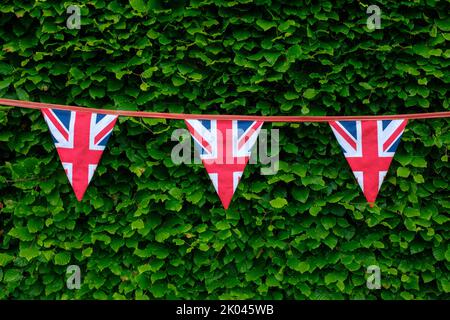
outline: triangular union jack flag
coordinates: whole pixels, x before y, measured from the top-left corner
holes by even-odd
[[[343,150],[345,156],[369,204],[373,206],[383,181],[386,175],[401,139],[402,134],[407,124],[407,120],[363,120],[359,121],[334,121],[329,123],[334,134]]]
[[[203,163],[209,175],[218,194],[224,208],[228,209],[231,200],[251,154],[251,150],[257,139],[263,122],[259,121],[223,120],[190,120],[185,120],[187,127],[190,132]]]
[[[50,130],[54,143],[67,176],[72,186],[77,199],[81,201],[95,171],[116,122],[118,116],[87,112],[73,111],[54,109],[41,109]]]

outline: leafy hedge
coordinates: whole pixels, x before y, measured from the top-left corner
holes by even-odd
[[[78,204],[66,178],[46,126],[39,111],[1,107],[0,118],[0,298],[63,299],[181,298],[330,299],[352,298],[415,299],[449,298],[450,284],[449,210],[450,206],[449,121],[445,119],[410,121],[374,209],[368,207],[327,124],[266,124],[280,129],[280,171],[274,176],[259,175],[260,165],[248,165],[229,210],[225,212],[202,165],[174,165],[170,159],[172,130],[185,126],[181,121],[120,119],[84,200]],[[274,115],[339,115],[407,113],[449,110],[449,70],[450,6],[448,1],[355,1],[197,0],[187,1],[101,0],[81,1],[81,30],[67,30],[65,5],[60,0],[38,1],[3,0],[0,5],[0,97],[93,107],[175,112]],[[68,290],[65,285],[68,264],[80,265],[83,283],[80,290]],[[371,4],[378,4],[382,11],[381,30],[367,30],[367,6]],[[381,267],[381,290],[366,289],[366,267],[376,264]]]

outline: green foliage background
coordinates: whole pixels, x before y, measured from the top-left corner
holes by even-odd
[[[258,173],[262,165],[248,165],[229,210],[225,212],[202,165],[174,165],[170,159],[172,130],[184,127],[183,121],[120,119],[84,200],[78,204],[65,175],[46,126],[38,111],[2,107],[0,113],[0,298],[27,299],[144,299],[165,298],[344,299],[448,299],[450,290],[449,201],[450,166],[448,160],[450,135],[448,119],[410,121],[374,209],[368,207],[327,124],[265,124],[280,129],[280,170],[276,175],[264,176]],[[100,0],[74,2],[5,0],[0,3],[0,97],[101,108],[198,113],[276,115],[344,115],[410,113],[449,110],[449,70],[450,6],[448,1],[348,1],[194,0],[190,1]],[[82,288],[74,291],[66,289],[66,267],[72,263],[81,266]],[[382,269],[382,290],[367,290],[365,268],[376,264]],[[72,3],[81,5],[82,30],[68,30],[66,7]],[[378,4],[382,11],[382,30],[367,30],[367,5]]]

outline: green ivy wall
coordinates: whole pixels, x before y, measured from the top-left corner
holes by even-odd
[[[448,299],[450,295],[449,211],[450,207],[449,119],[410,121],[374,208],[369,208],[327,124],[265,124],[265,128],[280,128],[280,171],[272,176],[260,175],[261,165],[248,165],[229,210],[225,212],[202,165],[174,165],[170,159],[172,130],[185,127],[182,121],[120,118],[84,200],[78,203],[66,178],[40,111],[0,107],[0,298],[5,299],[247,299]],[[428,112],[449,110],[450,5],[448,1],[345,1],[197,0],[187,1],[101,0],[81,1],[81,30],[68,30],[66,7],[78,2],[3,0],[0,5],[0,97],[101,108],[171,112],[270,115],[347,115]],[[66,289],[66,267],[72,263],[81,267],[82,285],[80,290]],[[367,5],[378,4],[382,11],[381,30],[367,30]],[[366,286],[366,267],[377,264],[381,269],[381,290],[369,290]]]

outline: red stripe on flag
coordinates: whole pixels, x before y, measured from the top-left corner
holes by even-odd
[[[383,145],[383,149],[386,150],[397,138],[402,132],[406,126],[407,124],[407,120],[404,120],[402,124],[398,127],[390,137]]]
[[[113,130],[116,120],[112,121],[111,122],[111,123],[106,126],[101,132],[97,134],[94,140],[94,143],[97,144],[101,139],[105,137],[109,131]]]
[[[335,122],[330,122],[330,124],[346,141],[346,142],[356,150],[357,146],[356,142],[354,141],[352,137],[351,137]]]
[[[42,109],[43,113],[44,113],[63,136],[67,141],[69,139],[69,135],[66,129],[60,124],[58,119],[54,117],[52,112],[48,109]]]
[[[198,134],[196,130],[192,127],[188,121],[185,121],[187,127],[194,139],[205,148],[208,152],[212,152],[212,148],[208,142],[202,138],[202,136]]]
[[[244,136],[244,137],[241,138],[238,145],[238,148],[240,148],[249,140],[253,133],[259,129],[262,126],[263,122],[258,121],[254,123]]]

